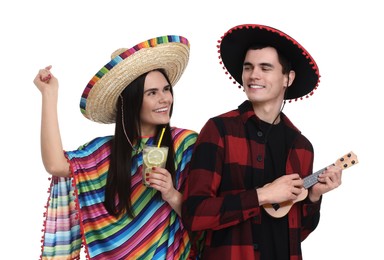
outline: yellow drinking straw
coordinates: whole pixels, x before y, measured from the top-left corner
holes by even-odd
[[[159,148],[161,144],[162,139],[165,131],[165,126],[162,130],[158,143],[157,147]]]

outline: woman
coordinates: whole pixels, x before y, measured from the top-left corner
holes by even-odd
[[[41,139],[42,159],[47,172],[53,175],[47,207],[41,259],[79,259],[81,243],[88,259],[187,259],[192,249],[188,234],[181,224],[180,217],[182,193],[192,151],[197,135],[194,131],[169,126],[173,103],[173,87],[183,73],[189,59],[189,43],[186,38],[179,36],[164,36],[148,40],[128,49],[120,49],[112,54],[112,60],[107,64],[92,78],[83,92],[80,104],[82,113],[90,120],[101,123],[115,123],[115,136],[98,137],[74,151],[63,151],[57,117],[58,83],[49,66],[39,71],[34,81],[42,95],[42,118]],[[144,144],[156,144],[164,145],[170,147],[165,168],[155,167],[145,177],[151,186],[147,187],[142,184],[142,172],[143,160],[142,149]],[[159,139],[162,129],[166,129],[163,136]]]

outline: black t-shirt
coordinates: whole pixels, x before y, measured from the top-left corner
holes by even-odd
[[[253,233],[255,249],[260,251],[261,259],[264,260],[289,260],[289,244],[288,223],[288,219],[287,215],[281,218],[275,218],[269,215],[265,210],[261,210],[261,225],[253,224]],[[259,121],[257,128],[262,131],[264,140],[266,144],[265,148],[264,171],[262,178],[258,177],[256,182],[254,182],[255,187],[261,187],[268,183],[269,183],[281,176],[285,175],[285,170],[287,154],[287,147],[288,147],[285,133],[286,126],[281,120],[276,126],[262,121]]]

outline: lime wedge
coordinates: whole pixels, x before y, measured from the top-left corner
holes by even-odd
[[[147,156],[148,163],[152,165],[159,165],[165,160],[165,156],[164,152],[160,149],[154,149],[150,150]]]

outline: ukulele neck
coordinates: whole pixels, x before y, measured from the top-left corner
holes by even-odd
[[[326,167],[319,170],[320,171],[315,172],[308,176],[303,179],[304,183],[304,188],[307,189],[314,185],[318,182],[318,177],[326,168]]]
[[[333,165],[340,167],[342,169],[346,169],[358,163],[358,160],[356,155],[351,151],[343,156],[344,157],[339,158]],[[307,189],[314,185],[318,182],[318,177],[327,167],[324,168],[308,176],[303,179],[304,183],[304,188]]]

